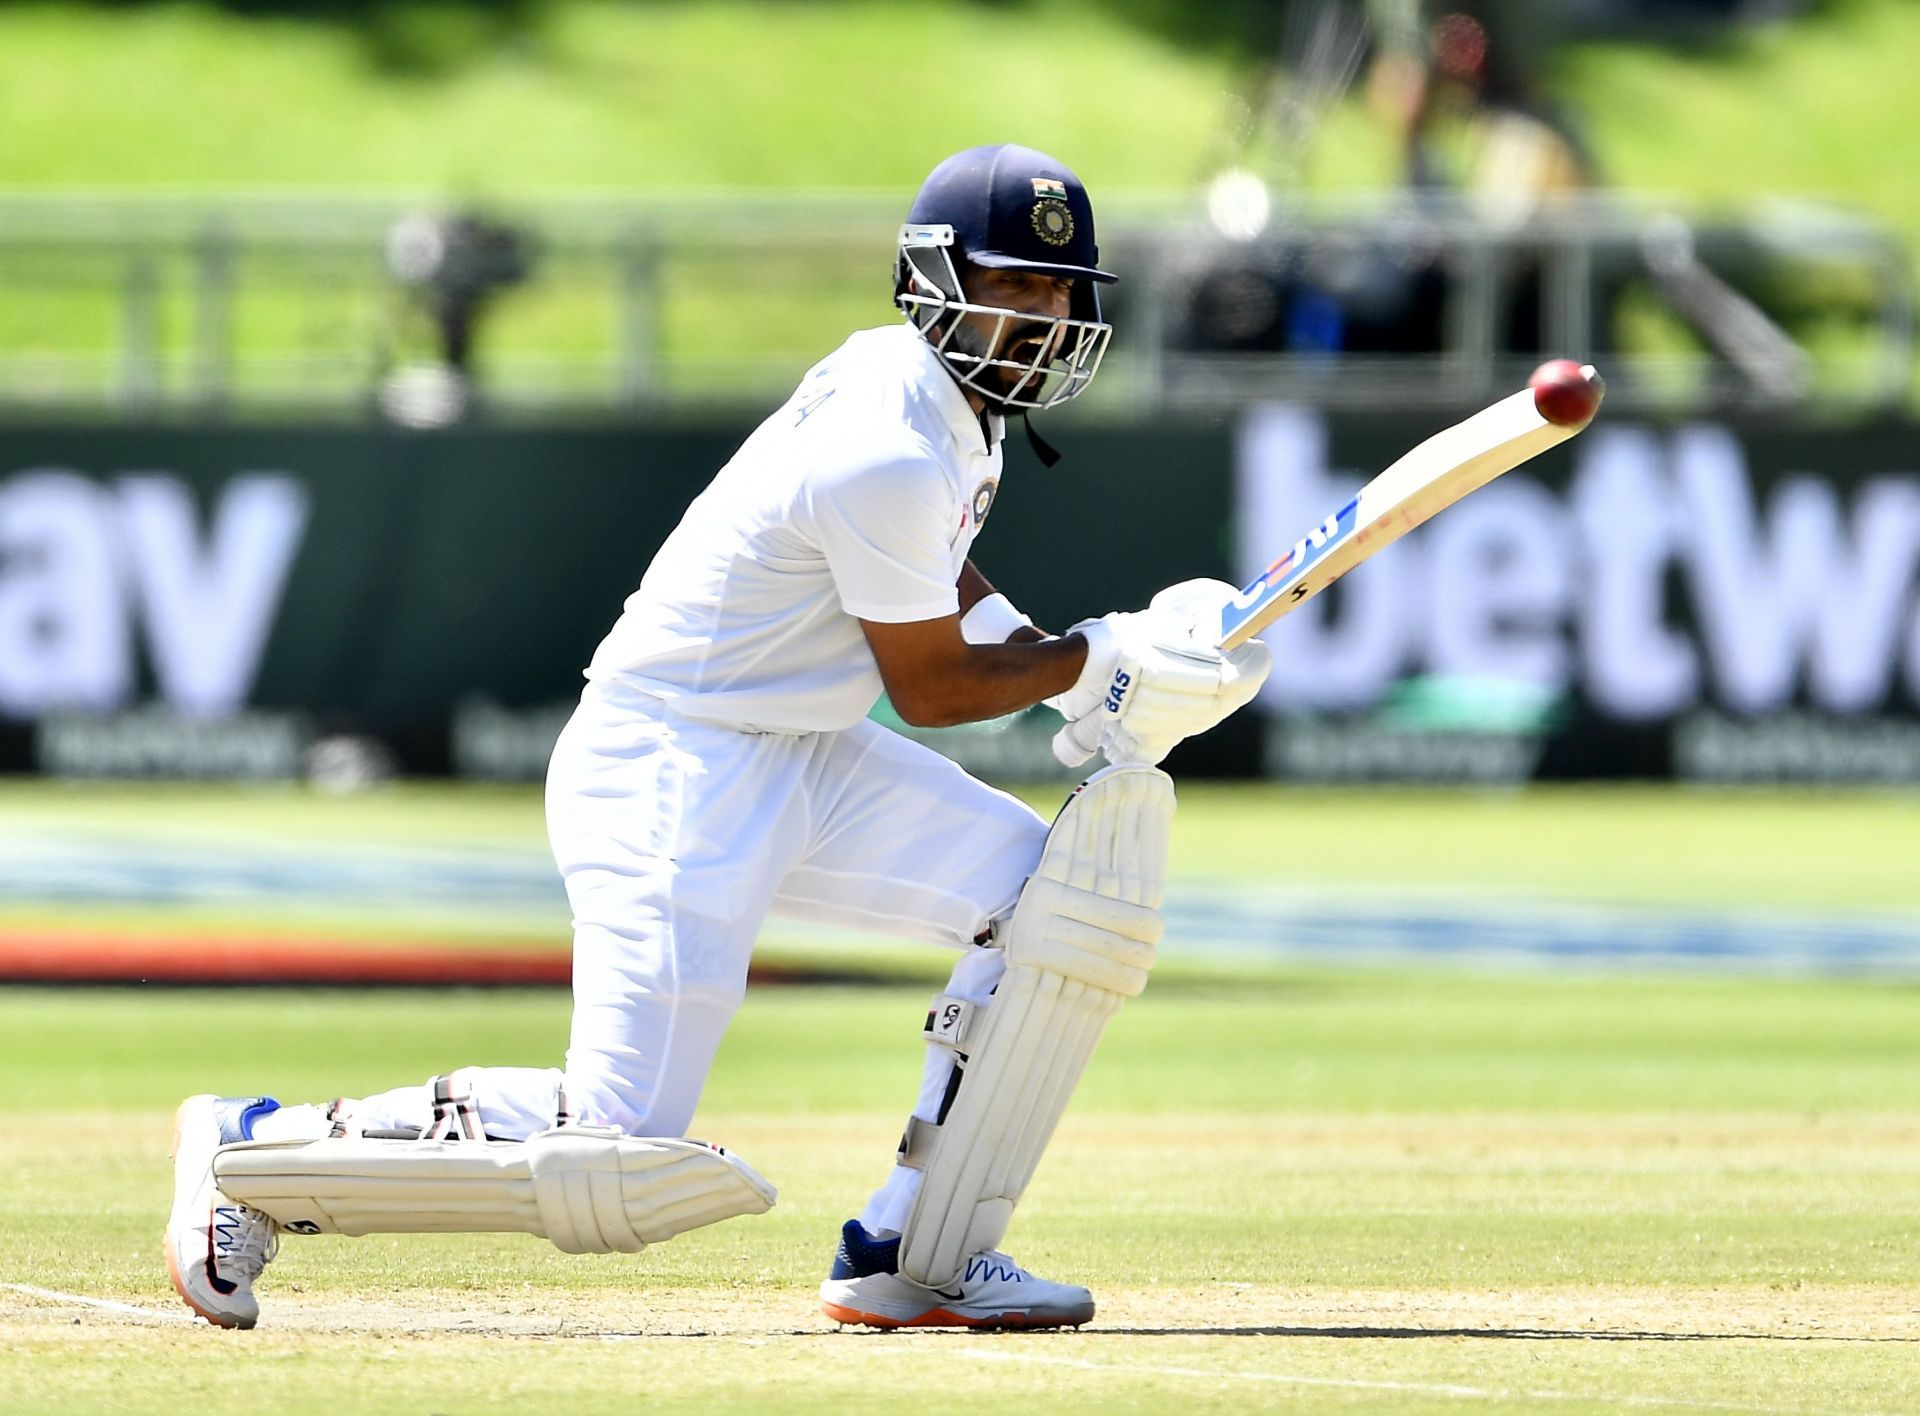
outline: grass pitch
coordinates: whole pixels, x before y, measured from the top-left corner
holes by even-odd
[[[472,1062],[551,1066],[565,1045],[567,1001],[560,993],[0,989],[0,1412],[313,1412],[886,1411],[930,1401],[996,1409],[1895,1413],[1920,1409],[1920,999],[1913,979],[1314,967],[1188,958],[1172,940],[1153,988],[1118,1016],[1008,1239],[1035,1269],[1092,1285],[1100,1316],[1079,1334],[837,1333],[814,1306],[837,1227],[885,1172],[919,1068],[917,1030],[931,982],[754,990],[723,1050],[694,1133],[736,1147],[782,1189],[773,1213],[694,1233],[635,1258],[570,1258],[527,1236],[291,1239],[263,1283],[264,1327],[244,1335],[194,1325],[169,1289],[157,1241],[168,1203],[167,1126],[178,1098],[200,1089],[310,1099],[377,1090]],[[1601,791],[1315,793],[1183,784],[1173,863],[1178,880],[1370,891],[1441,888],[1491,902],[1520,894],[1648,908],[1839,911],[1912,925],[1920,806],[1909,796]],[[506,864],[542,850],[537,793],[411,787],[346,799],[224,789],[73,787],[0,784],[0,927],[259,932],[355,923],[251,904],[252,919],[165,891],[113,905],[35,892],[32,848],[153,864],[154,841],[216,861],[243,848],[315,862],[337,848],[470,850]],[[462,916],[427,913],[401,927],[458,933]],[[887,948],[924,972],[939,952]]]
[[[695,1132],[735,1146],[782,1187],[779,1207],[628,1258],[575,1258],[520,1236],[289,1239],[263,1285],[264,1326],[248,1335],[191,1325],[171,1297],[156,1242],[167,1204],[166,1125],[177,1097],[193,1089],[270,1090],[290,1099],[375,1089],[471,1061],[548,1064],[564,1039],[566,1001],[552,993],[0,992],[8,1163],[0,1177],[0,1409],[11,1411],[530,1411],[670,1410],[892,1411],[915,1393],[964,1392],[969,1405],[1043,1402],[1060,1410],[1909,1411],[1920,1401],[1920,1156],[1920,999],[1910,987],[1839,981],[1512,979],[1462,973],[1277,972],[1224,989],[1178,982],[1123,1010],[1008,1239],[1033,1266],[1093,1285],[1101,1316],[1077,1335],[836,1333],[813,1305],[837,1226],[883,1173],[916,1072],[919,988],[768,989],[751,996],[724,1051]]]

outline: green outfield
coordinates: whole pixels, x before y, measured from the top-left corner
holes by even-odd
[[[564,1038],[565,1001],[555,994],[0,993],[8,1164],[0,1178],[0,1223],[8,1237],[0,1293],[0,1409],[12,1411],[600,1411],[631,1410],[892,1411],[913,1393],[964,1392],[971,1407],[1042,1400],[1054,1409],[1902,1412],[1920,1400],[1920,1138],[1920,1032],[1913,989],[1838,982],[1521,980],[1467,974],[1276,971],[1228,990],[1173,984],[1123,1012],[1008,1241],[1034,1266],[1091,1283],[1103,1311],[1082,1333],[988,1337],[836,1333],[812,1305],[836,1226],[883,1171],[915,1070],[917,989],[765,989],[751,998],[723,1055],[696,1130],[739,1149],[783,1189],[778,1208],[629,1258],[569,1258],[528,1237],[290,1239],[267,1279],[264,1326],[239,1335],[178,1322],[156,1243],[167,1201],[167,1121],[177,1096],[201,1087],[312,1096],[374,1089],[470,1060],[547,1063]]]
[[[1279,958],[1343,958],[1349,929],[1389,936],[1391,957],[1526,953],[1545,965],[1574,958],[1617,964],[1649,948],[1668,964],[1743,959],[1752,967],[1861,967],[1914,956],[1920,939],[1920,893],[1910,863],[1920,856],[1920,798],[1893,792],[1678,791],[1650,786],[1533,788],[1524,792],[1299,789],[1257,784],[1184,782],[1170,863],[1175,924],[1161,970],[1215,979]],[[0,782],[0,978],[147,977],[141,972],[24,973],[18,964],[53,952],[243,950],[255,943],[306,952],[336,947],[434,954],[563,954],[568,942],[567,905],[547,853],[539,789],[409,782],[342,798],[300,788],[31,782]],[[945,968],[937,952],[775,922],[763,937],[758,961],[767,968],[931,980]],[[1057,783],[1022,789],[1038,810],[1051,814],[1066,790]],[[1499,948],[1474,949],[1483,920]]]
[[[1170,869],[1177,876],[1390,889],[1432,887],[1645,903],[1837,908],[1920,912],[1920,890],[1911,865],[1920,854],[1920,797],[1900,791],[1681,789],[1647,784],[1538,786],[1521,791],[1396,788],[1308,788],[1183,780]],[[207,854],[273,843],[292,849],[347,844],[370,850],[450,847],[544,853],[544,817],[539,787],[408,782],[339,797],[292,785],[239,786],[0,780],[0,839],[41,840],[66,836],[123,844],[166,843],[201,847]],[[1043,815],[1057,810],[1071,783],[1016,788]],[[61,906],[61,914],[84,919],[114,908],[102,898]],[[0,922],[18,917],[29,896],[0,894]]]
[[[291,1239],[266,1279],[263,1327],[241,1335],[192,1326],[172,1298],[159,1252],[171,1107],[198,1089],[310,1099],[368,1092],[473,1062],[550,1066],[565,1044],[567,999],[555,991],[1,989],[0,1411],[160,1411],[890,1411],[919,1400],[1080,1410],[1907,1412],[1920,1404],[1920,997],[1911,963],[1920,803],[1907,796],[1572,790],[1497,795],[1304,792],[1191,784],[1175,827],[1175,882],[1184,898],[1273,886],[1496,903],[1522,897],[1643,911],[1719,911],[1735,933],[1780,915],[1907,931],[1908,968],[1854,977],[1544,960],[1518,971],[1426,962],[1338,967],[1277,953],[1212,957],[1170,937],[1154,988],[1120,1014],[1008,1240],[1026,1262],[1095,1287],[1101,1315],[1081,1333],[989,1337],[835,1332],[813,1305],[836,1228],[883,1173],[917,1074],[918,1024],[939,954],[887,944],[873,985],[756,988],[731,1033],[694,1131],[739,1150],[782,1188],[779,1207],[626,1259],[570,1258],[526,1237]],[[413,787],[338,799],[276,790],[0,786],[0,933],[23,926],[276,932],[315,918],[217,901],[266,860],[331,871],[345,858],[472,862],[538,875],[540,806],[532,790]],[[117,860],[146,893],[112,905],[56,896],[79,883],[112,884]],[[210,870],[206,896],[171,897],[162,866],[190,858]],[[450,934],[474,911],[423,903],[406,927]],[[819,938],[774,936],[771,952],[804,962]],[[322,926],[363,920],[342,900]],[[298,905],[268,873],[263,898]]]

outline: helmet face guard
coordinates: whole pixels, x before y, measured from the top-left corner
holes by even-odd
[[[1048,316],[966,301],[954,257],[955,234],[951,225],[910,223],[901,228],[894,300],[952,371],[958,382],[995,409],[1050,409],[1084,392],[1098,370],[1113,330],[1101,319],[1097,291],[1090,281],[1076,280],[1069,317]],[[995,261],[994,266],[1034,269],[1026,263]],[[962,324],[965,316],[978,317],[972,326]]]
[[[995,410],[1051,408],[1083,393],[1097,371],[1113,330],[1102,318],[1096,287],[1117,277],[1100,269],[1092,208],[1083,185],[1069,169],[1044,153],[1014,144],[967,149],[943,161],[924,182],[901,229],[895,273],[895,302],[929,342],[961,385]],[[961,276],[967,267],[1024,271],[1073,281],[1068,317],[1058,317],[968,301]]]

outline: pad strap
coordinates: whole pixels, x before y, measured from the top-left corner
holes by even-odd
[[[432,1117],[420,1138],[424,1140],[448,1139],[487,1140],[479,1110],[473,1099],[471,1085],[456,1080],[456,1074],[446,1074],[433,1077],[430,1083]]]
[[[963,1050],[978,1010],[973,1003],[963,998],[943,994],[935,997],[929,1010],[923,1032],[924,1038],[930,1043]]]

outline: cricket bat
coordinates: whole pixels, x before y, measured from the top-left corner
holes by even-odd
[[[1366,484],[1351,500],[1295,542],[1257,577],[1217,609],[1197,607],[1193,638],[1230,652],[1257,636],[1262,630],[1338,580],[1345,573],[1458,500],[1520,464],[1573,437],[1590,423],[1604,394],[1604,382],[1594,367],[1561,358],[1536,369],[1526,387],[1423,441]],[[1113,719],[1097,712],[1064,725],[1054,737],[1054,754],[1064,765],[1077,766],[1092,754]]]
[[[1354,567],[1455,502],[1509,470],[1578,434],[1591,420],[1604,393],[1604,382],[1593,367],[1558,359],[1540,367],[1525,388],[1421,442],[1361,488],[1353,498],[1301,538],[1218,610],[1218,625],[1203,621],[1198,635],[1225,650],[1235,649],[1339,579]]]

